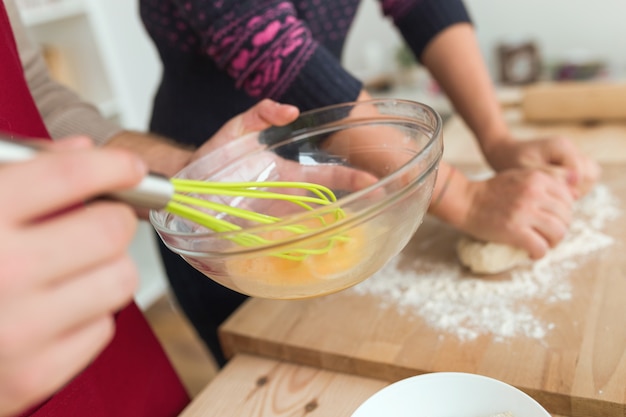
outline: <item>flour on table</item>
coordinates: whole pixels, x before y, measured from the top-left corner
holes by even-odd
[[[507,273],[508,278],[503,280],[487,280],[482,277],[470,275],[461,265],[447,262],[436,262],[421,258],[413,260],[410,268],[403,265],[402,271],[398,267],[400,257],[393,258],[380,272],[349,290],[361,294],[377,295],[383,305],[389,308],[398,308],[402,313],[418,315],[433,329],[455,335],[462,340],[471,340],[483,334],[491,334],[497,341],[521,335],[541,340],[553,326],[534,314],[527,301],[540,299],[547,304],[571,299],[572,289],[568,276],[569,272],[579,267],[589,259],[588,255],[614,244],[614,238],[603,232],[608,223],[621,215],[620,203],[605,185],[599,184],[580,201],[575,204],[573,222],[566,238],[543,258],[535,262],[528,261],[521,266]]]

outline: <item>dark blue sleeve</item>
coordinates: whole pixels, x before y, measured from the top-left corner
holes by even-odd
[[[283,102],[295,104],[303,111],[334,104],[356,100],[362,88],[362,83],[344,69],[338,59],[320,45],[303,66],[289,87],[279,99]]]
[[[472,23],[469,14],[462,0],[380,0],[384,14],[391,18],[417,59],[421,59],[422,53],[431,40],[444,30],[454,24],[461,23]]]

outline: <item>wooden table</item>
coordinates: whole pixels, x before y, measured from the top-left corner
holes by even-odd
[[[384,381],[336,372],[251,355],[242,354],[234,357],[208,386],[196,398],[179,417],[245,417],[304,416],[309,415],[319,417],[349,417],[361,403],[389,383]]]
[[[254,355],[238,354],[228,362],[226,366],[183,412],[179,417],[284,417],[303,416],[320,417],[349,417],[364,401],[389,384],[385,381],[321,369]]]
[[[566,335],[557,349],[542,350],[541,344],[533,343],[520,350],[524,342],[517,341],[509,345],[493,345],[488,338],[481,338],[472,349],[464,350],[449,340],[440,341],[434,333],[407,334],[401,317],[375,307],[365,298],[350,302],[342,295],[324,300],[279,301],[251,299],[226,322],[221,331],[225,349],[233,357],[227,366],[184,412],[183,417],[228,415],[239,416],[285,416],[289,415],[348,416],[367,398],[391,382],[431,369],[421,369],[409,360],[404,360],[408,346],[438,364],[439,368],[490,374],[481,367],[487,357],[500,357],[500,373],[494,376],[506,382],[532,381],[532,368],[540,357],[544,380],[558,389],[547,399],[542,391],[521,383],[513,383],[544,403],[549,399],[549,410],[570,416],[600,417],[624,415],[625,385],[620,382],[626,377],[626,335],[620,322],[624,315],[614,318],[609,315],[622,313],[626,266],[623,262],[593,269],[594,279],[587,291],[609,295],[606,303],[596,302],[588,305],[592,319],[580,328],[571,327],[563,329]],[[516,111],[507,113],[515,132],[522,136],[561,133],[568,135],[585,151],[619,171],[626,156],[626,125],[578,126],[526,126],[516,118]],[[444,130],[447,160],[454,163],[481,163],[476,145],[460,120],[453,117]],[[568,385],[571,381],[560,380],[559,369],[564,366],[581,370],[583,377],[571,391],[586,391],[585,385],[603,384],[612,400],[604,402],[602,398],[582,398],[558,393],[559,384]],[[588,353],[600,348],[604,342],[618,347],[610,357],[588,362]],[[365,340],[358,325],[345,325],[365,320],[369,326]],[[552,312],[565,318],[575,313],[570,306]],[[511,356],[503,353],[508,349],[516,350],[516,363],[510,364]],[[611,279],[601,279],[601,274],[610,275]],[[613,320],[605,327],[606,318]],[[380,360],[362,360],[369,357]]]

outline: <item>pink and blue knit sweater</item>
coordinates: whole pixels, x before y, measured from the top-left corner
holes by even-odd
[[[162,58],[163,76],[155,98],[151,129],[157,132],[184,142],[201,143],[230,118],[266,97],[296,105],[302,110],[357,99],[362,83],[341,67],[340,59],[345,40],[361,0],[140,0],[140,10],[142,19]],[[439,32],[454,23],[470,21],[462,0],[380,0],[382,12],[392,20],[418,58],[429,41]]]

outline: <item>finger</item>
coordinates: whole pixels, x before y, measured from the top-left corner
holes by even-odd
[[[377,182],[379,178],[367,172],[352,168],[343,166],[333,166],[326,169],[316,169],[308,175],[305,167],[296,165],[291,172],[296,172],[295,169],[301,170],[305,170],[304,176],[298,175],[294,180],[303,180],[326,186],[333,189],[337,190],[356,191],[367,187]]]
[[[281,126],[295,120],[299,114],[298,108],[291,105],[278,103],[269,99],[264,99],[251,109],[243,114],[241,126],[242,131],[239,133],[243,134],[264,129],[272,125]]]
[[[585,158],[584,163],[584,168],[582,176],[580,180],[577,185],[577,189],[579,192],[579,197],[581,197],[588,193],[591,189],[597,182],[601,176],[602,169],[599,164],[595,161],[589,158]]]
[[[43,152],[32,160],[0,167],[0,179],[4,191],[0,197],[0,221],[9,224],[17,222],[26,222],[49,215],[87,199],[111,191],[131,187],[140,181],[146,175],[146,167],[138,157],[126,152],[107,150],[79,150],[63,152]]]
[[[295,107],[290,105],[281,104],[268,99],[265,99],[258,103],[250,109],[230,120],[216,133],[216,136],[234,138],[253,132],[259,131],[267,128],[273,125],[280,126],[288,123],[296,119],[299,114],[299,110]]]
[[[573,173],[570,169],[555,165],[544,165],[537,168],[554,179],[565,185],[570,185],[573,180]]]
[[[10,413],[19,411],[46,399],[89,365],[111,340],[114,332],[114,325],[112,317],[101,317],[89,324],[70,333],[46,347],[42,348],[38,354],[18,360],[12,362],[2,370],[2,377],[6,376],[11,382],[0,398],[1,409]]]
[[[86,149],[94,147],[94,143],[92,139],[86,136],[73,136],[69,137],[63,138],[50,143],[50,150],[69,150]]]
[[[90,271],[65,280],[57,285],[39,289],[9,306],[3,310],[4,316],[0,318],[0,357],[15,357],[33,350],[39,346],[44,345],[104,315],[111,314],[126,305],[132,298],[138,284],[138,272],[131,258],[126,255]]]
[[[108,202],[97,202],[85,207],[78,208],[42,223],[31,226],[15,241],[3,246],[3,250],[0,256],[3,272],[21,278],[2,285],[13,285],[13,289],[53,282],[99,264],[108,259],[114,259],[125,252],[135,233],[138,221],[130,208],[120,203]]]
[[[296,119],[299,114],[299,110],[293,106],[280,104],[266,98],[245,112],[231,119],[216,132],[209,141],[205,142],[197,151],[192,158],[192,161],[215,149],[228,144],[234,139],[260,131],[274,125],[279,126],[286,124]],[[248,140],[243,144],[258,144],[258,140]]]
[[[569,190],[562,190],[557,189],[549,191],[549,193],[545,199],[536,202],[538,209],[543,212],[554,216],[567,226],[571,223],[572,219],[573,200]]]
[[[578,181],[576,173],[570,169],[552,165],[543,165],[536,168],[541,172],[546,174],[551,178],[555,180],[559,183],[549,187],[549,191],[556,198],[571,200],[572,201],[578,198],[580,193],[578,189],[574,184]]]
[[[550,143],[553,145],[550,148],[549,162],[553,164],[568,168],[571,172],[570,185],[580,191],[588,190],[589,184],[596,182],[599,177],[600,172],[600,168],[598,164],[590,158],[580,152],[570,141],[565,138],[558,138]]]
[[[562,202],[568,206],[571,206],[575,200],[575,196],[572,191],[568,182],[568,173],[566,169],[555,167],[543,167],[538,170],[544,173],[540,174],[538,178],[533,178],[536,184],[541,184],[541,186],[551,198]],[[547,178],[543,174],[548,174]]]
[[[513,237],[511,243],[515,247],[521,248],[526,251],[531,259],[539,259],[546,255],[550,247],[545,238],[533,228],[523,228],[525,229],[516,230],[516,233],[512,234]]]
[[[535,217],[534,228],[542,237],[552,249],[562,241],[566,234],[568,229],[568,225],[562,219],[557,216],[552,215],[548,213],[540,213]]]

